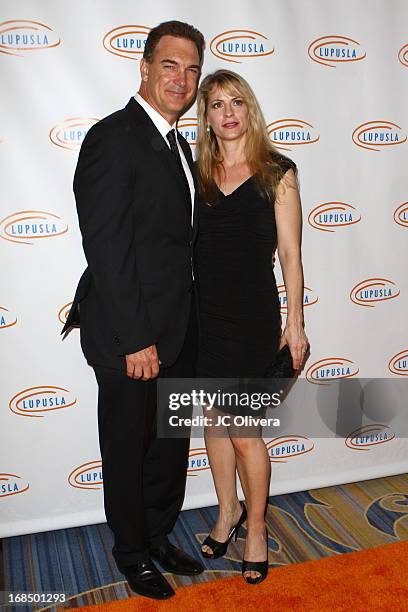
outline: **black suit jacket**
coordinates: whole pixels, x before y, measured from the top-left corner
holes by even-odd
[[[131,98],[126,107],[105,118],[90,129],[82,145],[74,178],[74,189],[84,250],[88,266],[81,278],[63,332],[80,321],[82,349],[89,364],[125,369],[125,356],[155,343],[163,365],[171,365],[176,359],[183,343],[188,321],[192,287],[192,252],[197,229],[195,220],[192,228],[184,184],[172,153],[152,121],[135,99]],[[192,172],[195,177],[191,152],[188,143],[179,135],[179,141]]]

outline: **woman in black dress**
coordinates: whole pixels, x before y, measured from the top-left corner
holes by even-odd
[[[219,70],[204,79],[198,93],[199,131],[197,165],[200,201],[199,206],[199,235],[196,258],[200,305],[201,340],[198,374],[201,378],[263,377],[273,362],[280,347],[288,343],[295,370],[301,366],[308,344],[303,327],[303,276],[301,260],[301,209],[294,162],[278,153],[269,139],[260,107],[248,83],[239,75],[227,70]],[[255,585],[267,576],[267,536],[264,517],[269,490],[270,462],[265,444],[259,432],[252,437],[242,437],[232,427],[221,433],[208,426],[205,431],[207,449],[219,503],[218,519],[211,533],[203,543],[202,552],[205,557],[216,558],[225,554],[229,541],[247,519],[247,534],[242,571],[246,581]],[[277,248],[287,293],[288,311],[285,329],[282,334],[278,294],[273,268],[273,258]],[[245,507],[239,503],[236,486],[236,469],[245,495]]]

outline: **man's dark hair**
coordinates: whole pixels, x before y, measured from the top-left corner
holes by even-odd
[[[167,35],[190,40],[196,45],[199,57],[200,66],[202,64],[205,45],[205,41],[201,32],[192,26],[186,23],[174,20],[162,23],[150,30],[146,42],[143,55],[144,58],[147,62],[152,63],[154,52],[159,41],[163,36]]]

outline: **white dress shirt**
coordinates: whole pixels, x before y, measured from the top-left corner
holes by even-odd
[[[168,132],[175,127],[175,124],[170,125],[164,117],[157,111],[138,93],[134,97],[135,99],[142,107],[148,115],[162,136],[167,146],[170,148],[170,144],[167,138]],[[177,137],[176,139],[177,145],[185,174],[187,179],[190,191],[192,216],[191,220],[191,224],[193,223],[194,205],[194,201],[195,191],[193,177],[191,171]]]

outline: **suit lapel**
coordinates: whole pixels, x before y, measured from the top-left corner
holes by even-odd
[[[192,240],[194,244],[197,236],[198,230],[198,205],[199,201],[198,196],[198,186],[195,166],[190,147],[187,141],[181,136],[179,139],[180,144],[185,156],[191,172],[193,178],[195,193],[194,199],[193,216],[193,227]]]
[[[150,118],[147,114],[134,98],[131,98],[126,108],[133,118],[139,125],[138,138],[140,135],[140,130],[145,141],[146,146],[150,148],[163,169],[171,180],[177,184],[180,193],[180,196],[185,206],[187,212],[187,206],[185,188],[175,157],[165,142],[162,136]]]
[[[197,237],[198,233],[198,224],[199,218],[198,211],[199,203],[199,199],[197,195],[197,190],[195,193],[194,203],[193,218],[193,223],[192,242],[194,243]]]
[[[190,146],[183,136],[178,132],[178,139],[186,159],[194,181],[194,185],[196,188],[196,177],[195,173],[194,162],[193,160]]]

